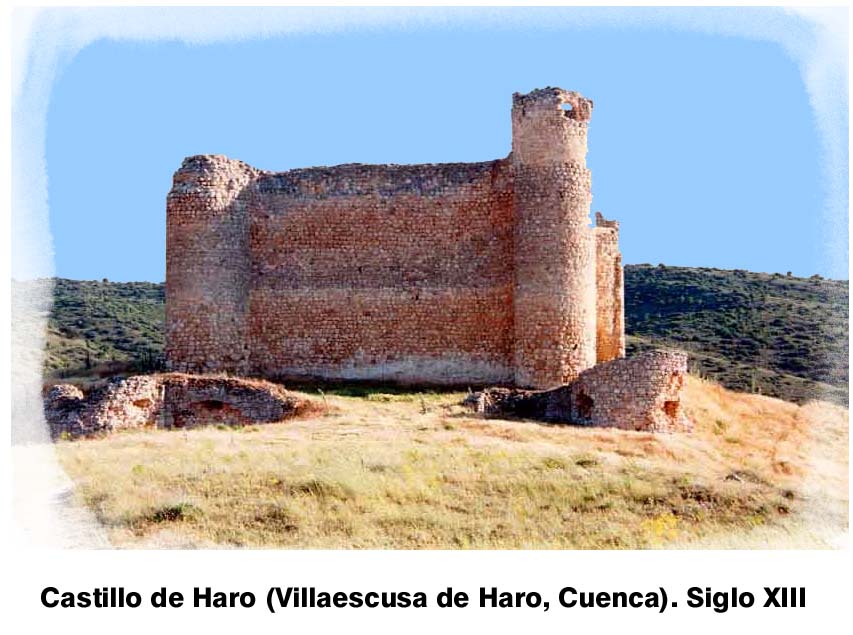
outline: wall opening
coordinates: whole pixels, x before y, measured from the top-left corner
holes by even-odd
[[[679,389],[683,387],[684,379],[682,374],[678,372],[673,372],[670,377],[669,382],[669,386],[671,390],[675,389]]]
[[[664,412],[669,418],[673,419],[677,418],[679,413],[680,405],[678,401],[665,401],[663,407]]]
[[[171,419],[171,428],[180,429],[187,427],[187,423],[192,421],[192,411],[184,409],[173,411]]]
[[[576,402],[578,418],[587,420],[591,419],[594,405],[594,400],[584,392],[580,391],[577,396]]]
[[[219,411],[223,409],[225,405],[224,402],[217,400],[205,400],[199,402],[198,405],[201,409],[209,411]]]

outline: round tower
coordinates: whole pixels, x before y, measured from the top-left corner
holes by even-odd
[[[245,189],[256,175],[256,171],[244,163],[216,155],[203,155],[186,158],[174,176],[172,188],[167,197],[166,335],[165,350],[167,365],[170,370],[193,372],[246,372],[249,354],[245,335],[250,273],[249,226]]]
[[[513,94],[511,160],[513,169],[515,218],[515,273],[514,304],[515,326],[515,381],[518,386],[548,388],[570,382],[596,362],[596,292],[595,237],[590,223],[591,186],[590,171],[586,168],[587,130],[593,103],[579,94],[556,88],[545,88],[523,95]]]

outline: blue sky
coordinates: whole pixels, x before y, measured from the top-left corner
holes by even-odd
[[[481,30],[448,27],[401,31],[375,30],[329,35],[305,35],[198,46],[162,41],[145,44],[101,40],[85,48],[61,70],[51,95],[46,132],[49,207],[57,276],[85,279],[164,280],[166,195],[183,156],[202,153],[225,154],[271,171],[348,162],[407,163],[489,160],[509,153],[511,93],[551,85],[579,91],[595,101],[588,160],[593,173],[593,209],[620,221],[624,262],[729,268],[847,278],[847,270],[830,270],[821,253],[826,234],[821,218],[825,202],[820,169],[819,141],[804,85],[795,63],[775,44],[737,38],[650,29]]]

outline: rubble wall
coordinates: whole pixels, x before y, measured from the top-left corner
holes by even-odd
[[[589,425],[658,432],[686,431],[691,428],[681,408],[681,394],[687,369],[687,354],[674,351],[656,350],[599,364],[583,373],[568,387],[571,405],[568,417],[572,422]]]
[[[690,431],[693,427],[682,411],[681,397],[687,366],[687,354],[675,351],[656,350],[643,353],[633,357],[617,359],[600,364],[584,372],[572,383],[552,390],[536,391],[502,388],[492,388],[471,395],[466,402],[476,411],[490,417],[514,417],[552,422],[653,432],[675,432]]]
[[[188,428],[205,425],[247,425],[282,421],[304,409],[307,404],[278,385],[263,381],[221,376],[198,376],[179,373],[166,373],[111,379],[103,386],[86,395],[73,385],[63,384],[51,387],[45,396],[44,405],[45,415],[54,438],[101,435],[127,429],[152,428]]]

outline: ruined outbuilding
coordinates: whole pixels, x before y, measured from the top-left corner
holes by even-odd
[[[189,428],[205,425],[222,424],[235,426],[279,422],[295,415],[306,407],[306,403],[278,385],[263,381],[220,376],[207,376],[167,373],[112,379],[104,386],[93,391],[87,396],[78,388],[67,383],[50,387],[45,398],[45,415],[54,438],[89,436],[136,428]]]
[[[533,419],[547,422],[618,428],[629,430],[659,432],[679,432],[692,430],[692,424],[682,411],[681,394],[687,367],[687,355],[676,351],[654,350],[627,358],[602,363],[582,373],[574,382],[554,389],[540,391],[506,388],[491,388],[469,395],[465,403],[476,412],[487,417]]]

